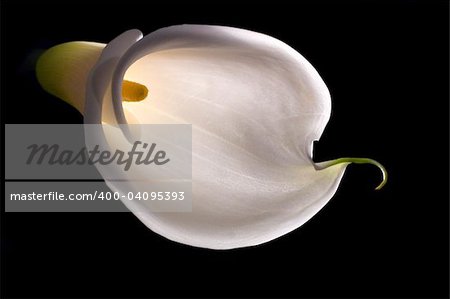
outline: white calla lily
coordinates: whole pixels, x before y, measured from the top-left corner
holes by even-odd
[[[386,172],[378,162],[370,159],[344,158],[316,164],[312,159],[313,142],[319,139],[330,117],[331,103],[329,91],[318,73],[306,59],[288,45],[267,35],[230,27],[195,25],[182,25],[160,29],[144,37],[138,30],[127,31],[108,44],[77,42],[57,46],[44,54],[37,65],[37,74],[42,86],[50,92],[66,100],[84,113],[86,123],[192,124],[192,184],[193,204],[191,213],[157,213],[150,211],[144,202],[125,201],[126,206],[150,229],[172,240],[194,246],[218,249],[226,249],[256,245],[275,239],[299,227],[316,214],[334,196],[348,163],[369,163],[377,165],[383,172],[383,181],[379,188],[386,182]],[[114,182],[107,183],[114,189]]]

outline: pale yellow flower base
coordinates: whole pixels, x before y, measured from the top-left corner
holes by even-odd
[[[90,42],[77,42],[79,41],[60,44],[49,49],[41,55],[37,62],[36,69],[36,74],[39,82],[43,89],[55,96],[65,101],[77,109],[82,114],[84,110],[85,100],[86,81],[90,71],[99,58],[106,44]],[[122,84],[122,95],[124,101],[140,101],[146,98],[148,93],[147,87],[138,83],[124,80]]]

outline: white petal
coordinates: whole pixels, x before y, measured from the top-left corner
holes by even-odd
[[[317,72],[305,58],[284,43],[266,35],[240,29],[215,26],[183,25],[161,29],[136,42],[121,57],[112,75],[112,99],[116,121],[145,124],[186,123],[193,125],[193,163],[192,167],[193,213],[153,213],[141,202],[134,201],[125,203],[136,216],[152,230],[172,240],[195,246],[218,249],[234,248],[259,244],[281,236],[300,226],[320,210],[335,193],[347,163],[332,166],[318,171],[312,161],[312,143],[320,137],[330,117],[331,103],[327,87]],[[124,78],[147,86],[150,90],[148,98],[141,102],[121,102],[121,83]],[[106,92],[105,101],[111,101],[111,96]]]

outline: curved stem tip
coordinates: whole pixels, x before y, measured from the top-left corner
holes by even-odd
[[[380,190],[387,182],[388,178],[388,174],[386,169],[382,164],[375,160],[367,158],[354,158],[347,157],[343,158],[339,158],[331,161],[329,161],[324,165],[324,169],[325,168],[338,164],[343,163],[368,164],[370,164],[374,165],[378,167],[382,173],[382,182],[374,189],[376,190]]]

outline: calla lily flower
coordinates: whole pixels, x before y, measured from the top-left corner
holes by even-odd
[[[126,31],[106,45],[88,42],[71,42],[53,47],[43,54],[37,64],[37,78],[44,89],[68,102],[83,113],[86,124],[192,124],[192,213],[157,213],[150,211],[144,202],[124,201],[125,205],[151,230],[171,240],[193,246],[216,249],[227,249],[257,245],[273,240],[301,226],[318,212],[335,194],[347,166],[351,163],[371,163],[382,169],[383,179],[377,190],[387,182],[385,167],[373,160],[364,158],[344,158],[318,163],[313,162],[312,152],[313,142],[319,139],[330,117],[331,99],[326,85],[316,70],[303,56],[283,42],[266,35],[242,29],[218,26],[194,25],[180,25],[160,29],[144,37],[139,30]],[[107,182],[113,188],[115,182]]]

